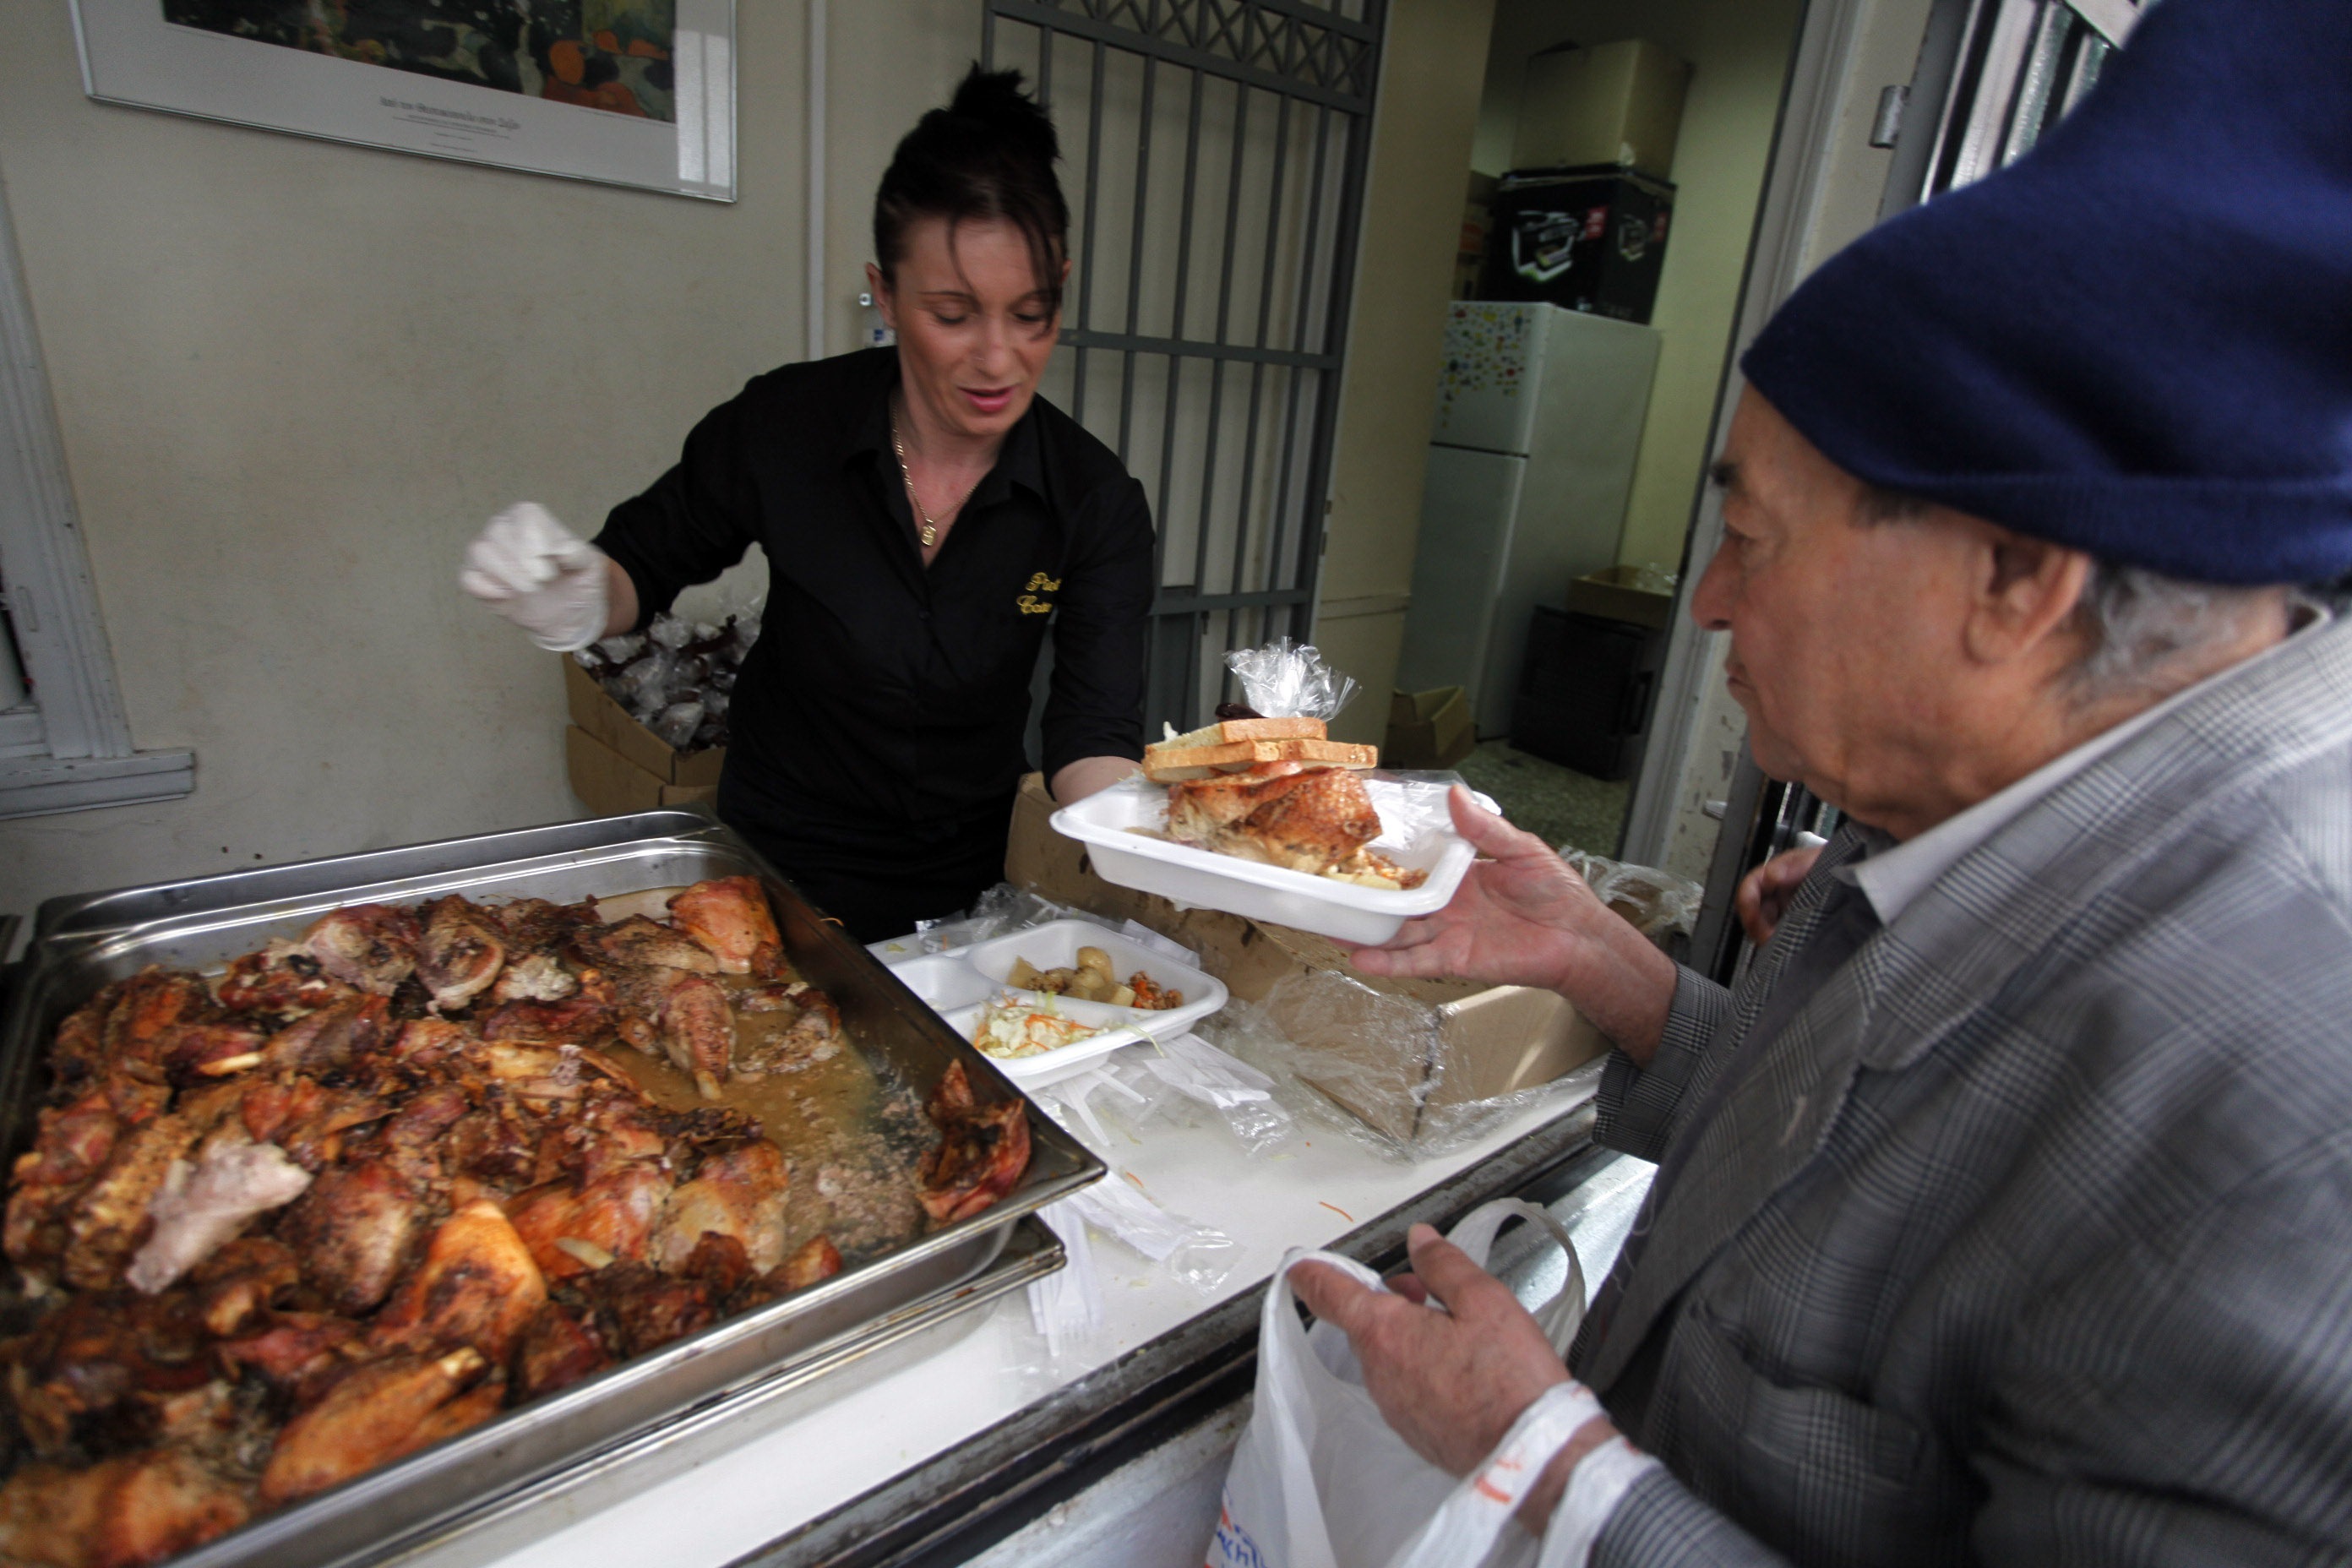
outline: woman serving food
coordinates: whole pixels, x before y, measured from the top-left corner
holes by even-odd
[[[973,68],[946,109],[929,111],[898,146],[876,197],[871,286],[898,344],[768,372],[695,426],[676,465],[583,542],[536,505],[502,511],[468,548],[462,584],[554,652],[641,626],[689,584],[711,580],[759,544],[771,564],[770,604],[732,697],[732,739],[718,796],[718,813],[862,941],[879,940],[964,907],[1001,877],[1012,800],[1023,770],[1031,679],[1050,625],[1056,654],[1043,723],[1044,768],[1057,800],[1081,798],[1132,771],[1141,755],[1142,667],[1151,586],[1152,526],[1142,489],[1108,449],[1035,392],[1058,336],[1068,228],[1053,123],[1011,73]]]

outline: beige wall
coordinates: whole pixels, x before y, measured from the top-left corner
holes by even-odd
[[[1391,8],[1332,478],[1328,539],[1315,637],[1330,662],[1358,678],[1366,690],[1332,728],[1340,738],[1377,743],[1383,736],[1410,591],[1432,415],[1469,158],[1487,50],[1493,0],[1395,0]]]
[[[691,421],[758,372],[803,354],[805,10],[799,4],[740,6],[740,201],[715,204],[377,152],[93,102],[81,94],[68,6],[23,5],[0,67],[0,164],[91,563],[136,744],[195,749],[197,790],[184,801],[0,822],[0,911],[63,892],[566,818],[579,813],[562,775],[562,698],[556,662],[456,591],[461,547],[492,510],[528,496],[584,530],[667,466]],[[896,138],[978,52],[978,7],[966,0],[864,0],[833,6],[829,179],[835,349],[850,345],[867,204]]]
[[[1711,421],[1800,9],[1799,0],[1498,0],[1473,159],[1480,171],[1499,174],[1508,164],[1524,61],[1529,54],[1564,39],[1592,45],[1639,36],[1656,41],[1693,64],[1672,175],[1678,190],[1653,323],[1661,335],[1661,354],[1618,558],[1629,563],[1658,563],[1672,570],[1679,562],[1711,433]]]

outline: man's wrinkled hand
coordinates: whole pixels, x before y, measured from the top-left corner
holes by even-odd
[[[1604,906],[1587,883],[1540,839],[1483,808],[1458,784],[1448,798],[1455,828],[1480,854],[1447,906],[1431,916],[1407,921],[1395,937],[1382,946],[1350,949],[1351,963],[1366,975],[1448,977],[1549,988],[1567,996],[1607,1037],[1644,1063],[1662,1032],[1676,984],[1675,964],[1636,930]]]
[[[1486,1457],[1528,1405],[1552,1384],[1569,1381],[1569,1373],[1537,1322],[1506,1286],[1427,1226],[1413,1226],[1408,1237],[1415,1283],[1403,1288],[1444,1304],[1443,1312],[1398,1294],[1373,1290],[1338,1270],[1309,1262],[1297,1265],[1290,1274],[1294,1290],[1313,1313],[1346,1333],[1363,1368],[1366,1386],[1385,1421],[1424,1459],[1455,1476],[1464,1475]]]

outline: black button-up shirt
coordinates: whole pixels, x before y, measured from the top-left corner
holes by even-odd
[[[889,438],[887,403],[898,379],[897,353],[887,348],[784,367],[756,378],[690,432],[679,462],[643,494],[614,509],[595,542],[630,574],[646,617],[668,606],[684,585],[714,578],[757,543],[769,556],[772,584],[761,629],[734,691],[721,814],[751,834],[787,870],[917,878],[950,852],[1000,861],[1010,801],[1023,770],[1032,677],[1049,625],[1056,651],[1042,731],[1046,773],[1090,754],[1139,758],[1146,626],[1151,599],[1152,523],[1142,489],[1102,443],[1041,398],[1032,403],[926,569]]]

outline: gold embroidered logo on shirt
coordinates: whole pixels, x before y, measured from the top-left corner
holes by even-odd
[[[1062,584],[1058,579],[1052,578],[1042,571],[1033,574],[1024,586],[1027,590],[1015,601],[1019,611],[1024,615],[1040,615],[1051,613],[1055,606],[1052,602],[1039,599],[1036,595],[1041,591],[1047,594],[1058,592]]]

